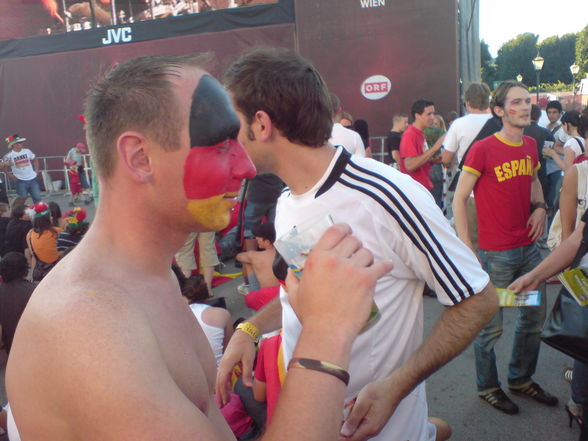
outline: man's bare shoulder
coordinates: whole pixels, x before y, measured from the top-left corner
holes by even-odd
[[[145,292],[145,283],[130,279],[120,279],[120,269],[105,264],[95,268],[88,259],[68,256],[54,268],[36,289],[19,325],[7,371],[7,388],[18,425],[29,431],[24,436],[36,440],[44,427],[55,427],[55,434],[43,433],[43,439],[55,440],[79,439],[67,436],[70,432],[89,434],[83,439],[156,439],[151,424],[164,426],[160,402],[176,412],[185,427],[187,414],[203,427],[206,410],[210,408],[206,377],[195,354],[190,360],[191,378],[175,370],[174,364],[184,361],[169,355],[170,348],[165,345],[167,335],[162,335],[161,329],[170,325],[159,326],[154,323],[159,318],[152,315],[152,299],[157,297],[157,286],[150,292]],[[196,352],[185,341],[182,351]],[[197,392],[192,392],[182,381],[192,385]],[[35,413],[26,411],[35,407]]]

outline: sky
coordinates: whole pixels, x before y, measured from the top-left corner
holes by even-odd
[[[496,56],[499,48],[506,42],[514,38],[521,33],[529,32],[539,35],[539,42],[546,38],[555,35],[561,36],[565,34],[582,30],[588,23],[588,0],[478,0],[480,4],[480,38],[489,44],[491,55]]]

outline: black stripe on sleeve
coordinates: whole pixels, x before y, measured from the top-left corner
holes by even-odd
[[[455,303],[459,302],[452,293],[456,292],[462,300],[475,294],[473,289],[457,268],[454,262],[449,258],[440,242],[433,234],[430,228],[416,208],[404,193],[390,181],[378,174],[362,168],[350,161],[351,167],[376,178],[382,183],[353,174],[347,169],[344,174],[358,181],[373,187],[386,196],[389,202],[387,202],[369,190],[346,181],[342,178],[340,182],[345,185],[360,191],[374,199],[392,216],[418,249],[426,255],[436,279]],[[431,264],[431,257],[452,284],[453,290],[449,288]],[[409,209],[410,213],[403,207],[401,202],[381,183],[391,186],[402,199]],[[461,287],[456,280],[456,276],[462,284]],[[410,231],[407,224],[411,226],[414,232]],[[467,290],[467,296],[462,290]]]

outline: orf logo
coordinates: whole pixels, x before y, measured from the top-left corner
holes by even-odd
[[[390,80],[386,77],[382,75],[375,75],[368,78],[362,83],[361,88],[361,92],[364,97],[370,100],[378,100],[383,98],[388,95],[391,89],[391,84]]]

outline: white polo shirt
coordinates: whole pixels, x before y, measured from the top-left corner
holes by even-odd
[[[423,338],[423,306],[422,295],[425,281],[433,288],[442,304],[453,305],[481,291],[489,282],[489,277],[481,268],[474,254],[458,239],[429,192],[409,176],[373,159],[352,157],[340,147],[321,180],[305,194],[293,195],[286,189],[278,201],[275,225],[278,238],[295,226],[329,214],[335,223],[344,222],[350,225],[354,233],[373,254],[376,260],[391,260],[395,266],[392,271],[377,282],[375,300],[382,317],[373,327],[358,336],[353,345],[349,368],[351,379],[346,394],[346,401],[356,397],[362,387],[370,382],[384,378],[404,363],[419,346]],[[378,441],[400,440],[429,441],[425,387],[423,383],[403,400],[381,433],[372,439]],[[302,327],[288,301],[287,294],[282,290],[280,294],[283,309],[282,324],[283,328],[284,356],[287,364],[291,357]]]
[[[365,147],[363,141],[358,133],[343,126],[339,123],[334,123],[330,140],[329,141],[332,145],[336,146],[340,145],[344,147],[352,154],[358,156],[365,157]]]

